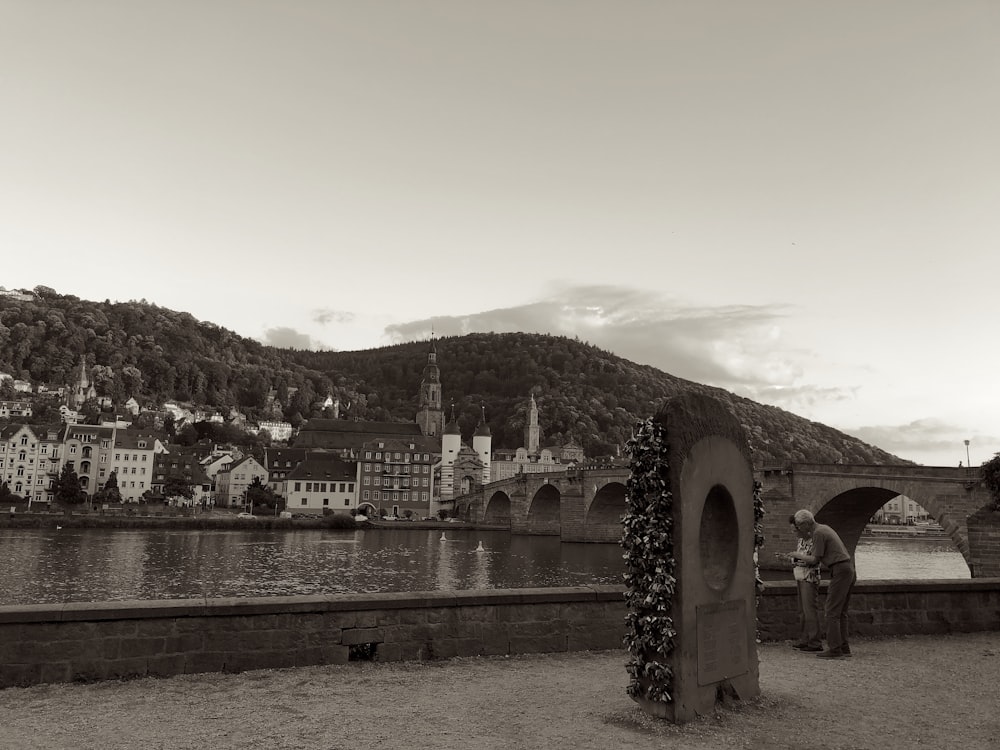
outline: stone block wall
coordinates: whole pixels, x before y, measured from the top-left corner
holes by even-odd
[[[233,599],[84,603],[0,607],[0,687],[206,672],[236,672],[253,669],[346,663],[352,660],[390,661],[440,659],[455,657],[621,648],[624,607],[621,587],[587,587],[360,595],[308,596]]]
[[[0,606],[0,687],[206,672],[236,672],[255,669],[346,663],[353,660],[393,661],[622,648],[625,608],[621,586],[588,587],[196,600],[84,603]],[[871,637],[1000,629],[1000,578],[964,581],[862,582],[855,588],[850,607],[853,634]],[[792,581],[768,583],[758,609],[759,631],[764,641],[796,638],[798,625],[796,588]]]
[[[889,581],[863,581],[854,586],[849,605],[849,628],[852,636],[870,637],[1000,630],[1000,578],[967,580],[947,580],[911,582]],[[797,589],[793,581],[783,582],[769,582],[758,609],[759,634],[763,641],[777,641],[798,638],[799,628]],[[824,627],[822,615],[827,584],[825,580],[821,586],[820,601],[821,632]]]

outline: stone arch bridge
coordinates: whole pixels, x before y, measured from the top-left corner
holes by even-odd
[[[938,522],[974,572],[975,566],[970,557],[966,517],[987,504],[990,498],[975,469],[913,466],[788,463],[755,470],[755,476],[762,484],[765,507],[765,551],[786,551],[795,547],[794,535],[787,519],[798,508],[810,509],[820,522],[835,528],[853,554],[865,525],[882,505],[901,494],[919,504]],[[565,542],[618,542],[621,535],[620,520],[625,511],[625,486],[630,473],[627,465],[584,465],[566,472],[522,474],[478,487],[474,492],[455,498],[455,515],[469,522],[504,525],[517,534],[558,535]],[[771,554],[761,553],[761,567],[768,568]]]

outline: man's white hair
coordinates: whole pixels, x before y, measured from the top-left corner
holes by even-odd
[[[794,519],[796,524],[809,523],[815,523],[815,519],[813,515],[809,510],[802,509],[795,512]]]

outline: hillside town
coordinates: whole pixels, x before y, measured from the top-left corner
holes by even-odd
[[[436,347],[431,341],[419,388],[418,409],[412,422],[361,421],[340,418],[340,404],[329,395],[323,407],[332,409],[333,418],[308,419],[297,429],[285,421],[262,421],[252,424],[236,411],[228,415],[170,401],[154,409],[144,408],[133,395],[120,405],[98,397],[83,357],[74,382],[60,385],[36,384],[0,372],[0,392],[12,397],[0,400],[0,502],[24,501],[29,509],[65,503],[65,481],[80,492],[71,501],[108,509],[161,501],[169,506],[252,510],[256,502],[269,499],[276,513],[318,515],[335,512],[404,518],[445,516],[453,507],[454,499],[481,485],[524,473],[565,471],[585,459],[582,447],[576,444],[542,446],[538,405],[529,394],[523,445],[515,448],[494,447],[484,413],[469,443],[463,440],[454,414],[445,413]],[[232,423],[249,433],[266,437],[262,444],[249,448],[202,440],[190,446],[171,441],[170,435],[198,422]],[[58,402],[59,423],[40,425],[27,422],[38,404]],[[84,419],[83,406],[96,403],[100,411]]]

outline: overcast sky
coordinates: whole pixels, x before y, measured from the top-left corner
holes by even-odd
[[[996,331],[1000,264],[1000,1],[889,0],[849,2],[516,1],[160,0],[0,0],[0,285],[13,289],[41,284],[90,300],[145,299],[275,345],[349,350],[473,331],[530,331],[570,335],[681,377],[712,384],[846,431],[906,459],[946,466],[966,460],[965,438],[974,465],[1000,451],[1000,348]]]

